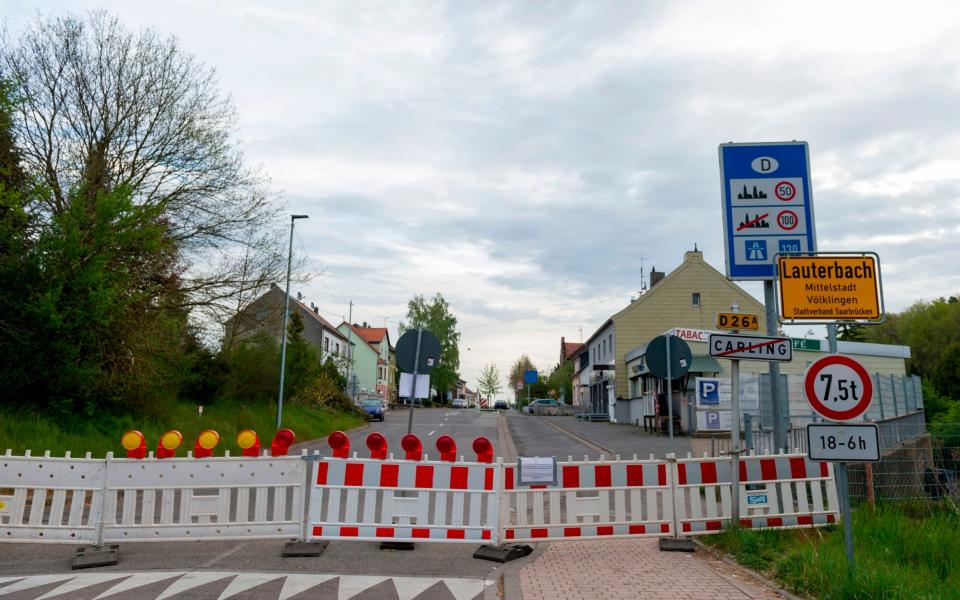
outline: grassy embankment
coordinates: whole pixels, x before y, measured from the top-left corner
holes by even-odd
[[[205,406],[202,418],[198,418],[196,405],[175,403],[163,417],[102,417],[92,420],[58,423],[47,417],[24,412],[14,413],[0,412],[0,454],[9,447],[17,455],[28,449],[36,456],[49,449],[52,456],[63,456],[64,451],[71,451],[73,456],[80,456],[89,451],[96,457],[103,457],[110,450],[117,456],[126,456],[119,440],[124,432],[133,429],[141,431],[145,437],[148,450],[155,450],[158,439],[166,430],[175,429],[183,434],[183,443],[176,453],[183,457],[192,447],[199,432],[206,429],[214,429],[221,435],[221,441],[214,453],[221,456],[227,449],[233,454],[239,454],[240,450],[236,444],[236,434],[247,427],[257,432],[263,449],[268,449],[275,431],[275,406],[247,406],[227,401]],[[298,442],[325,436],[334,430],[346,430],[364,423],[361,417],[341,413],[322,411],[285,403],[283,424],[294,431]]]
[[[922,502],[879,505],[874,509],[864,506],[855,512],[853,523],[856,569],[854,575],[848,575],[842,527],[772,531],[727,530],[715,536],[704,536],[703,541],[731,554],[742,564],[771,576],[787,589],[804,597],[837,600],[896,599],[948,600],[960,598],[960,512],[955,504]]]

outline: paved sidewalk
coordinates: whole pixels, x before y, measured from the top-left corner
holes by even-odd
[[[551,543],[535,561],[524,566],[519,573],[523,600],[631,600],[635,599],[666,600],[678,599],[715,600],[773,600],[782,598],[779,594],[755,581],[737,568],[703,555],[702,550],[695,553],[659,552],[656,539],[642,538]]]

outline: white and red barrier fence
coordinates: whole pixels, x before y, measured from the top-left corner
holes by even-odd
[[[448,435],[437,439],[438,460],[429,460],[417,436],[409,435],[402,440],[403,459],[393,457],[379,432],[367,437],[368,459],[351,452],[348,436],[337,431],[328,438],[333,456],[310,455],[284,456],[294,436],[287,430],[272,443],[272,455],[260,454],[257,435],[247,430],[237,437],[245,457],[209,456],[220,436],[204,432],[187,458],[174,457],[182,436],[166,434],[158,445],[157,456],[146,452],[143,436],[124,435],[128,458],[93,458],[14,456],[9,451],[0,458],[0,540],[94,544],[158,540],[269,538],[338,541],[496,543],[703,534],[721,530],[731,519],[730,458],[607,459],[559,462],[555,485],[521,485],[517,463],[494,462],[492,444],[483,437],[473,440],[474,461],[465,461]],[[740,458],[740,526],[754,528],[785,528],[824,525],[838,521],[838,503],[832,465],[809,460],[805,455],[783,454]]]

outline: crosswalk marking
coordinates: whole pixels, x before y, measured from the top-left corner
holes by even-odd
[[[226,582],[217,600],[227,600],[250,589],[282,578],[283,584],[275,600],[286,600],[336,578],[338,600],[350,600],[377,586],[382,586],[387,592],[391,586],[399,600],[415,600],[422,594],[436,585],[439,590],[444,586],[456,600],[474,600],[491,582],[479,579],[321,574],[301,574],[209,571],[132,573],[112,572],[68,573],[0,578],[0,600],[11,594],[36,589],[38,595],[30,600],[41,600],[78,594],[84,589],[113,582],[108,589],[101,592],[94,600],[123,596],[138,595],[138,600],[164,600],[191,597],[191,591],[214,582]],[[144,587],[165,582],[165,586],[151,594],[144,594]],[[47,591],[42,588],[57,584]]]

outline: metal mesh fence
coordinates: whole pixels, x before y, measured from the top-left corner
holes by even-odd
[[[880,429],[882,457],[879,463],[849,463],[850,492],[852,501],[859,502],[871,500],[936,499],[947,497],[960,501],[960,424],[932,424],[925,426],[910,415],[882,424]]]

